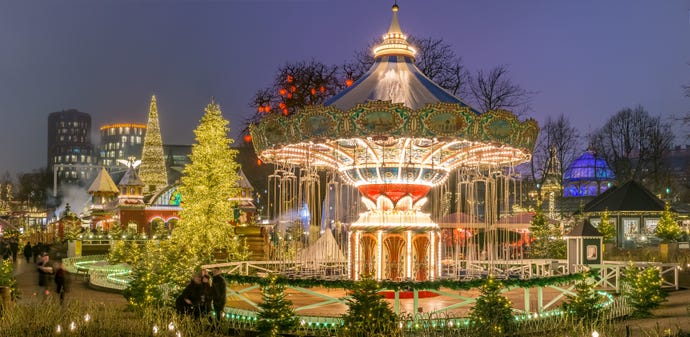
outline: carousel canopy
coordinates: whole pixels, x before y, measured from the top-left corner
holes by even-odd
[[[266,162],[336,170],[346,183],[355,186],[372,201],[383,205],[382,209],[398,208],[399,201],[403,201],[403,209],[418,208],[430,188],[444,182],[451,171],[460,168],[492,169],[520,164],[530,159],[538,133],[538,126],[534,120],[521,121],[509,111],[501,110],[479,113],[448,93],[421,73],[414,65],[414,49],[409,46],[398,22],[398,7],[394,5],[392,22],[380,45],[374,49],[375,64],[357,83],[322,106],[308,106],[289,116],[270,114],[263,118],[260,123],[250,126],[253,145],[260,159]],[[380,202],[382,196],[388,199]],[[403,198],[410,195],[411,200]]]
[[[347,89],[326,102],[325,106],[333,106],[343,110],[350,109],[361,103],[378,100],[404,104],[404,106],[414,109],[418,109],[430,104],[441,102],[458,104],[463,107],[468,107],[473,113],[477,112],[424,75],[414,64],[415,50],[408,44],[406,36],[402,33],[398,19],[398,8],[396,4],[393,8],[393,18],[388,31],[383,37],[383,42],[374,49],[375,64],[360,79]]]

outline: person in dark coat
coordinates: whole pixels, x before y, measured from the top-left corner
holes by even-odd
[[[39,277],[38,280],[38,284],[42,291],[45,296],[49,296],[48,284],[49,286],[50,276],[53,272],[53,268],[50,265],[49,259],[49,255],[41,255],[37,264],[38,268],[38,273]]]
[[[23,249],[23,254],[25,257],[27,263],[29,263],[32,255],[32,247],[30,243],[31,242],[27,242]]]
[[[13,261],[16,262],[18,253],[19,251],[19,244],[17,240],[18,239],[12,239],[10,242],[10,248],[12,256]]]
[[[66,272],[62,266],[62,262],[56,262],[54,265],[54,279],[56,286],[56,292],[59,296],[60,304],[63,304],[64,300],[64,295],[67,290],[66,277]]]
[[[226,281],[222,275],[220,268],[216,267],[213,270],[212,286],[213,290],[213,309],[217,320],[221,320],[223,316],[223,313],[227,298],[227,285]]]
[[[200,308],[200,313],[201,317],[206,316],[211,312],[212,306],[213,293],[213,289],[210,282],[210,277],[207,272],[202,274],[201,283],[201,288],[200,293],[201,297],[199,306]]]
[[[33,261],[34,263],[38,263],[39,261],[38,259],[40,254],[42,253],[40,245],[42,244],[39,242],[32,246]]]
[[[186,315],[192,315],[196,318],[198,318],[200,314],[201,292],[201,274],[195,274],[189,284],[185,288],[180,296],[176,300],[176,309],[179,314]]]

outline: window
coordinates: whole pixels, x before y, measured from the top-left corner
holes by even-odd
[[[586,258],[588,261],[592,261],[597,260],[598,252],[597,246],[595,245],[588,245],[586,248]]]
[[[601,222],[601,218],[590,218],[590,222],[593,227],[598,228]]]
[[[629,235],[638,234],[639,232],[639,219],[635,218],[624,218],[623,221],[623,228],[625,235]]]
[[[652,219],[645,219],[644,221],[645,225],[644,227],[645,233],[652,234],[654,233],[659,221],[659,219],[658,218],[654,218]]]

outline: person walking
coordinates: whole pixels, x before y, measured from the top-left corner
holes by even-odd
[[[30,262],[30,259],[32,255],[32,247],[30,243],[30,242],[27,241],[27,242],[23,249],[23,254],[25,257],[27,264]]]
[[[213,270],[212,286],[213,290],[213,308],[215,315],[216,320],[218,321],[222,320],[224,309],[227,299],[227,285],[226,281],[222,275],[220,267],[215,267]]]
[[[12,238],[10,241],[10,248],[13,262],[16,262],[19,249],[19,244],[16,238]]]
[[[67,280],[66,276],[66,272],[63,267],[61,262],[56,262],[54,265],[54,278],[56,286],[56,292],[59,296],[60,304],[63,304],[65,292],[67,291],[67,286],[66,282]]]
[[[49,294],[48,286],[50,276],[53,272],[53,268],[49,265],[49,256],[50,255],[46,254],[39,257],[39,262],[37,263],[38,269],[38,273],[39,277],[38,280],[38,284],[44,296],[48,296]]]

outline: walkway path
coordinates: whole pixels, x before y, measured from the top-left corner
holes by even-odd
[[[66,300],[77,300],[83,302],[93,302],[99,304],[103,304],[116,305],[124,307],[127,303],[122,294],[96,290],[89,288],[87,283],[83,276],[75,275],[69,275],[71,279],[69,290],[66,294]],[[18,259],[15,268],[15,274],[18,286],[21,292],[20,302],[33,300],[42,294],[38,285],[38,273],[36,264],[32,263],[28,263],[23,259]],[[55,284],[51,281],[49,288],[51,295],[55,290]]]

